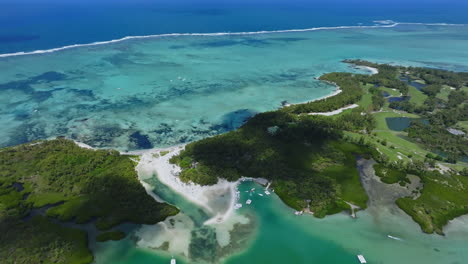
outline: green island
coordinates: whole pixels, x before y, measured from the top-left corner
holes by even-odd
[[[0,258],[3,263],[91,263],[94,257],[88,247],[87,231],[67,226],[66,223],[72,222],[76,225],[91,222],[100,230],[107,230],[123,223],[154,224],[178,213],[178,209],[170,205],[156,202],[145,190],[138,180],[135,168],[137,162],[135,157],[122,155],[114,150],[95,150],[82,148],[70,140],[59,138],[54,140],[38,141],[0,150],[0,233]],[[125,234],[116,231],[99,234],[96,240],[101,241],[124,238]]]
[[[355,67],[371,67],[378,70],[377,74],[330,73],[320,76],[320,80],[340,86],[341,93],[331,97],[302,104],[292,105],[274,111],[258,114],[236,130],[188,144],[180,154],[171,158],[171,162],[183,168],[180,177],[183,181],[207,185],[215,184],[219,178],[235,181],[243,177],[264,178],[272,182],[271,187],[287,205],[297,210],[309,210],[319,217],[347,210],[353,205],[361,209],[366,208],[368,197],[361,183],[356,158],[374,159],[377,163],[374,167],[375,173],[384,183],[404,186],[410,182],[408,175],[417,175],[423,184],[422,190],[415,191],[411,197],[401,197],[395,203],[415,220],[425,232],[443,234],[443,227],[449,220],[468,213],[468,165],[465,160],[468,155],[467,123],[468,119],[468,73],[459,73],[435,69],[386,65],[359,60],[343,61]],[[316,114],[355,105],[359,106],[326,116]]]

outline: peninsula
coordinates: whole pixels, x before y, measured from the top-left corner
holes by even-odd
[[[395,66],[356,60],[345,60],[354,67],[367,67],[372,69],[373,74],[331,73],[323,75],[318,79],[334,84],[342,90],[334,96],[302,104],[290,105],[275,111],[258,114],[237,130],[188,144],[182,152],[170,160],[182,168],[180,178],[185,181],[206,185],[215,184],[219,178],[234,182],[243,176],[267,179],[272,182],[271,186],[286,204],[297,210],[311,210],[317,218],[351,209],[351,205],[365,210],[368,197],[361,184],[356,163],[357,156],[376,160],[375,173],[386,183],[404,186],[410,182],[408,175],[417,175],[425,187],[413,192],[412,196],[399,198],[395,203],[419,224],[424,232],[443,234],[443,226],[453,218],[468,213],[468,203],[466,199],[468,183],[468,167],[466,161],[468,146],[467,132],[468,110],[468,73],[458,73],[435,69]],[[327,113],[327,117],[316,113]]]

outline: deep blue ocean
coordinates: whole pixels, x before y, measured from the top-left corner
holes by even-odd
[[[94,1],[86,0],[78,1],[74,0],[61,2],[52,0],[22,0],[10,1],[0,0],[0,53],[6,53],[54,48],[74,44],[80,44],[121,38],[125,36],[169,33],[218,32],[230,32],[286,29],[350,25],[370,25],[375,20],[392,20],[402,22],[468,23],[468,1],[416,0],[411,1],[393,0],[341,0],[319,1],[313,0],[305,2],[298,0],[287,1],[283,0],[261,1],[257,0],[219,1],[214,3],[206,0],[200,1],[170,1],[166,0],[144,1],[118,0],[114,1],[102,0]]]

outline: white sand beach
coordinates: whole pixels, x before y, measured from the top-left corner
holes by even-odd
[[[315,115],[332,116],[338,114],[348,109],[352,109],[357,107],[360,105],[355,104],[351,104],[353,105],[346,106],[336,110],[328,112],[318,112],[308,113],[308,115]]]

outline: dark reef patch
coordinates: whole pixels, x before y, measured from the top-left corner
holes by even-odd
[[[187,47],[183,45],[172,45],[168,47],[170,48],[168,49],[174,49],[175,50],[179,49],[183,49]]]
[[[93,132],[89,135],[84,136],[77,133],[71,133],[70,138],[74,139],[89,145],[96,147],[107,147],[111,145],[114,139],[121,136],[127,132],[127,129],[122,129],[119,125],[115,124],[110,124],[106,125],[102,125],[96,126],[91,128]]]
[[[141,149],[149,149],[153,147],[153,145],[149,139],[150,138],[146,135],[140,133],[140,131],[135,131],[137,132],[132,133],[129,137],[130,142],[134,144],[136,148]]]
[[[25,93],[30,93],[34,91],[34,89],[32,88],[27,80],[23,80],[19,81],[14,81],[1,84],[0,85],[0,90],[6,91],[7,90],[21,91]]]
[[[29,79],[31,83],[32,82],[36,83],[39,82],[44,82],[61,81],[66,79],[67,77],[67,75],[62,73],[53,71],[49,71],[36,76]]]
[[[31,94],[32,99],[37,102],[41,102],[45,101],[51,97],[53,96],[53,95],[52,91],[38,91]]]
[[[44,124],[29,123],[25,123],[16,127],[13,132],[9,133],[8,139],[7,143],[1,146],[2,147],[9,146],[13,146],[25,143],[34,140],[47,138],[44,127]]]
[[[233,130],[238,128],[241,126],[252,117],[256,114],[257,114],[257,112],[249,109],[240,109],[226,114],[222,116],[222,121],[220,125],[227,131]]]
[[[73,89],[67,89],[68,92],[73,93],[73,95],[74,95],[79,97],[79,99],[86,100],[96,100],[96,97],[93,91],[92,90],[84,89],[77,89],[71,88]]]

